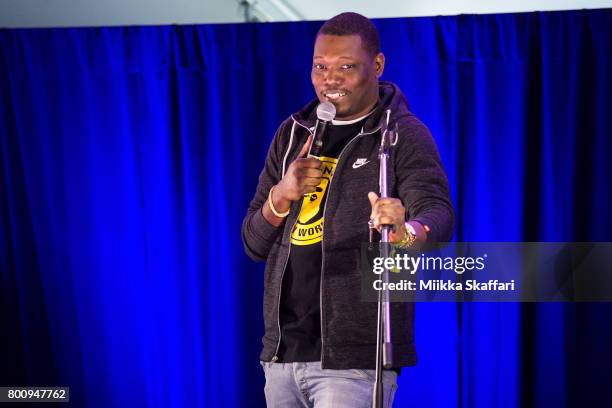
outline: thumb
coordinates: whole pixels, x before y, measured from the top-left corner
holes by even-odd
[[[310,149],[311,144],[312,146],[313,137],[314,136],[310,135],[298,155],[298,158],[305,158],[307,155]]]
[[[368,198],[372,207],[373,208],[375,204],[378,199],[379,198],[377,194],[373,192],[369,192],[368,194]]]

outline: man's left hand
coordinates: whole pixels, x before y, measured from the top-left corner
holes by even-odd
[[[369,192],[368,196],[372,209],[370,217],[375,227],[379,232],[382,225],[390,225],[393,227],[390,232],[389,237],[390,242],[395,243],[399,243],[406,235],[405,208],[400,200],[396,198],[379,198],[375,192]],[[424,244],[428,239],[428,235],[429,227],[422,225],[419,221],[412,220],[407,222],[413,228],[416,235],[416,245]]]
[[[389,236],[389,240],[394,243],[400,242],[406,236],[405,217],[405,208],[400,200],[396,198],[379,198],[377,194],[371,191],[368,196],[372,209],[370,217],[375,228],[380,231],[382,225],[388,225],[392,226]]]

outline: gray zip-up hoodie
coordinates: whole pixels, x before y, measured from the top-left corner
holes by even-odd
[[[379,171],[378,152],[380,141],[379,123],[385,110],[391,109],[391,126],[398,123],[399,135],[396,146],[391,150],[388,179],[389,195],[400,198],[406,209],[406,219],[417,221],[431,229],[427,237],[430,242],[451,240],[454,226],[454,213],[449,194],[448,182],[434,141],[429,131],[409,109],[404,96],[395,83],[381,82],[379,86],[380,99],[373,113],[368,117],[362,132],[349,141],[340,154],[334,174],[328,187],[329,191],[324,210],[320,295],[321,329],[321,360],[323,368],[342,369],[371,369],[375,367],[377,303],[361,302],[360,247],[368,241],[368,222],[371,208],[367,195],[370,191],[377,192]],[[261,361],[275,361],[280,341],[279,305],[283,275],[290,255],[290,235],[301,207],[301,201],[293,202],[289,216],[280,227],[274,227],[265,220],[261,211],[266,202],[270,188],[281,180],[288,166],[296,157],[314,126],[318,101],[314,99],[303,109],[283,122],[274,136],[255,194],[243,223],[242,236],[246,253],[255,261],[265,261],[263,306],[265,329]],[[391,308],[394,367],[413,365],[417,362],[413,338],[414,303],[392,303]]]

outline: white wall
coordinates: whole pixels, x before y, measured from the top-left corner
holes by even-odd
[[[243,15],[240,11],[237,0],[35,0],[0,0],[0,27],[58,27],[124,25],[181,24],[236,22],[243,22]],[[262,19],[272,21],[305,19],[310,20],[323,20],[343,11],[357,11],[369,17],[387,17],[453,15],[465,13],[491,13],[525,11],[594,8],[612,8],[612,0],[350,0],[257,0],[256,8],[260,8]]]
[[[421,16],[498,13],[528,11],[557,10],[565,10],[589,8],[612,8],[612,0],[351,0],[350,3],[324,0],[307,0],[313,7],[305,8],[305,19],[326,19],[340,12],[337,3],[350,4],[354,11],[365,13],[369,18],[384,17]],[[302,3],[300,0],[293,3]]]

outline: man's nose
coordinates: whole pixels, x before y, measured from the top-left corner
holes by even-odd
[[[336,84],[341,83],[342,79],[342,76],[339,70],[332,69],[328,69],[326,72],[325,77],[325,83],[329,85],[332,84]]]

